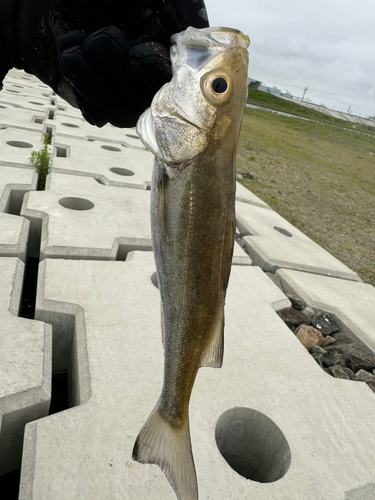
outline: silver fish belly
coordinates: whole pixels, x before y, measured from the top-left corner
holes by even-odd
[[[201,366],[221,367],[223,356],[224,300],[229,278],[235,231],[235,153],[247,92],[248,38],[238,31],[225,28],[208,28],[200,30],[190,28],[172,38],[171,56],[174,76],[155,96],[151,108],[144,113],[138,122],[137,130],[142,140],[155,155],[151,202],[151,216],[153,247],[162,303],[162,329],[165,347],[164,382],[159,400],[137,438],[132,457],[142,463],[154,463],[161,467],[180,500],[194,500],[198,498],[197,484],[189,431],[189,402],[196,375]]]

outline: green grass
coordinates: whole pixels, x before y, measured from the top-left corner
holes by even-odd
[[[51,162],[50,153],[48,147],[50,141],[49,139],[49,135],[45,133],[44,138],[44,143],[40,151],[32,151],[29,160],[35,167],[37,170],[39,175],[38,178],[38,190],[45,190],[46,178],[49,172],[50,162]]]
[[[244,174],[252,174],[256,179],[245,178],[242,183],[281,215],[358,274],[364,281],[375,285],[375,136],[338,126],[282,116],[264,110],[247,109],[244,115],[237,155],[237,172]]]
[[[302,117],[342,127],[364,132],[370,133],[375,135],[375,121],[373,127],[360,124],[355,124],[334,117],[304,106],[299,104],[296,102],[284,99],[256,89],[249,88],[247,102],[251,104],[272,109]]]

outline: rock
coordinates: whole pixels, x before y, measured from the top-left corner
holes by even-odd
[[[328,335],[324,339],[322,345],[323,348],[327,346],[335,343],[336,342],[335,338],[332,337]]]
[[[250,173],[244,172],[242,173],[243,177],[248,178],[254,180],[258,179],[257,178],[256,176]]]
[[[287,308],[289,309],[285,309],[278,312],[279,315],[283,320],[289,327],[294,326],[296,327],[303,324],[308,325],[309,325],[310,321],[310,319],[300,311],[296,309],[292,308]]]
[[[367,382],[367,384],[374,393],[375,393],[375,382]]]
[[[375,376],[367,371],[362,369],[359,370],[359,371],[354,374],[354,378],[353,379],[357,381],[370,382],[374,382],[375,384]]]
[[[327,313],[326,314],[318,313],[311,318],[311,324],[320,331],[324,336],[332,334],[339,331],[340,329],[339,325],[331,314]]]
[[[298,310],[302,310],[304,309],[306,305],[304,301],[295,295],[288,293],[286,293],[286,295],[289,299],[291,301],[292,307],[293,307]]]
[[[333,335],[336,341],[334,344],[325,346],[326,350],[330,352],[333,351],[337,352],[345,357],[347,366],[355,372],[359,371],[361,369],[371,372],[375,367],[375,354],[363,344],[357,340],[344,333],[340,332]]]
[[[314,353],[322,354],[323,355],[327,353],[327,352],[324,348],[317,344],[315,345],[314,345],[311,352]],[[310,328],[312,328],[311,326]],[[324,342],[324,339],[323,340]]]
[[[329,370],[335,378],[340,378],[342,379],[353,380],[354,373],[348,368],[340,365],[329,366]]]
[[[366,358],[360,358],[357,356],[353,354],[348,354],[346,363],[349,368],[355,372],[357,372],[360,370],[371,370],[373,367],[373,363],[369,362]]]
[[[308,351],[311,352],[314,346],[318,345],[322,342],[324,338],[322,334],[316,329],[307,325],[303,324],[298,327],[295,331],[296,336]]]
[[[236,177],[238,180],[242,180],[243,179],[243,175],[239,173],[236,173]]]
[[[322,354],[313,352],[312,355],[312,356],[322,369],[323,367],[324,369],[323,362],[323,356]]]
[[[310,318],[315,315],[315,311],[310,307],[308,307],[308,306],[304,308],[302,312],[309,318]]]
[[[345,359],[345,357],[341,354],[335,351],[331,351],[327,352],[323,357],[323,361],[325,365],[325,366],[330,367],[336,365],[340,365],[344,367],[346,366]]]
[[[373,375],[375,375],[375,369],[372,370]]]

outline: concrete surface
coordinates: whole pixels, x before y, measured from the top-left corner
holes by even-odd
[[[268,204],[267,204],[237,181],[236,184],[236,200],[242,202],[257,206],[264,208],[271,209]]]
[[[57,110],[53,119],[47,119],[46,124],[55,128],[55,134],[65,136],[84,139],[88,139],[90,138],[103,141],[108,140],[111,142],[117,142],[121,144],[125,144],[129,147],[135,147],[144,150],[146,149],[141,142],[136,133],[135,129],[122,129],[116,128],[108,124],[101,128],[96,127],[91,125],[82,118],[76,115],[78,111],[70,107],[65,110]]]
[[[128,251],[137,249],[144,250],[151,250],[150,205],[150,191],[100,185],[92,178],[53,173],[50,177],[49,189],[44,192],[30,192],[25,197],[21,214],[31,221],[31,233],[38,232],[43,220],[40,258],[50,257],[57,258],[74,258],[115,260],[124,258]]]
[[[18,168],[16,169],[9,166],[0,165],[0,212],[5,212],[19,215],[25,193],[31,190],[37,190],[38,175],[35,169],[31,166],[28,168]]]
[[[29,231],[29,221],[21,217],[9,214],[0,213],[0,257],[17,257],[21,260],[25,262]]]
[[[275,212],[271,210],[267,210],[247,203],[236,203],[236,217],[237,225],[241,232],[251,236],[244,237],[244,243],[254,264],[259,266],[265,271],[275,272],[277,268],[288,268],[353,280],[360,281],[358,275],[318,245]]]
[[[66,173],[76,175],[93,177],[106,185],[147,189],[151,184],[153,164],[154,157],[150,152],[132,148],[128,148],[119,143],[106,142],[101,140],[89,141],[77,138],[58,136],[59,147],[65,147],[68,151],[68,157],[53,157],[53,172]]]
[[[20,467],[21,459],[24,427],[26,423],[43,417],[48,414],[51,389],[51,347],[52,331],[51,326],[40,322],[17,317],[19,310],[24,269],[24,264],[17,258],[0,258],[1,293],[0,298],[0,449],[0,475]]]
[[[294,293],[303,299],[307,304],[315,309],[333,313],[339,321],[342,331],[348,331],[352,333],[375,352],[375,288],[368,284],[314,275],[307,273],[280,269],[276,274],[280,277],[282,284],[286,291]]]
[[[50,99],[43,97],[34,97],[18,94],[6,92],[1,91],[0,96],[0,104],[7,105],[12,105],[16,107],[20,107],[29,110],[33,110],[39,113],[48,111],[48,109],[53,107],[50,103]]]
[[[26,110],[22,108],[16,108],[16,107],[0,103],[0,128],[4,127],[21,128],[32,130],[42,131],[43,127],[43,123],[42,123],[45,119],[45,112],[38,112],[31,110]],[[39,120],[38,124],[35,120]]]
[[[11,163],[28,164],[30,165],[29,159],[31,154],[31,151],[39,149],[43,142],[43,137],[40,131],[25,130],[10,128],[0,129],[0,144],[1,158],[3,162]]]
[[[149,192],[145,190],[148,173],[141,171],[139,158],[150,158],[132,129],[117,129],[108,124],[100,130],[86,125],[79,111],[52,94],[47,99],[48,88],[32,76],[16,70],[8,73],[7,88],[21,93],[0,92],[0,122],[8,125],[0,131],[0,189],[1,209],[10,213],[0,213],[0,238],[14,241],[9,255],[40,258],[35,321],[17,317],[24,264],[14,257],[0,257],[0,387],[5,391],[1,400],[3,415],[0,426],[0,474],[19,466],[23,428],[27,422],[22,462],[20,500],[175,500],[174,492],[158,467],[134,463],[130,457],[135,438],[158,398],[162,383],[163,355],[160,338],[160,298],[156,287],[152,252],[127,253],[138,246],[150,251]],[[375,498],[375,394],[363,383],[334,379],[323,372],[275,312],[290,305],[289,301],[260,269],[278,271],[286,290],[291,290],[318,310],[333,312],[342,326],[372,347],[374,288],[359,282],[358,276],[285,221],[258,198],[237,183],[237,221],[247,253],[236,243],[226,306],[225,352],[222,370],[200,369],[190,405],[192,441],[201,499],[252,500],[369,500]],[[52,134],[52,146],[59,155],[67,148],[68,157],[55,156],[45,192],[23,192],[36,185],[36,175],[28,160],[31,150],[40,148],[45,128]],[[54,373],[68,372],[70,408],[47,417],[50,393],[51,359]],[[116,155],[122,156],[115,168],[134,166],[134,176],[121,176],[107,171]],[[33,148],[17,148],[5,144],[9,140],[29,142]],[[121,153],[100,148],[102,144],[121,149]],[[33,114],[44,121],[34,129]],[[30,220],[29,242],[26,246],[27,227]],[[62,123],[73,123],[79,127],[68,127]],[[22,216],[18,216],[23,198]],[[116,186],[99,184],[117,182]]]
[[[289,306],[289,301],[258,267],[234,267],[227,295],[224,366],[221,370],[202,368],[198,374],[190,406],[192,443],[201,498],[284,500],[294,498],[310,500],[324,499],[343,500],[346,491],[375,483],[375,396],[365,384],[334,379],[323,372],[274,311]],[[81,392],[82,405],[27,425],[24,449],[20,499],[24,500],[151,499],[175,500],[174,492],[158,467],[135,463],[130,457],[136,436],[157,400],[161,389],[163,372],[163,352],[160,336],[160,302],[158,292],[151,281],[154,265],[152,253],[133,253],[126,262],[109,262],[46,260],[42,263],[37,302],[37,316],[54,324],[53,317],[67,305],[76,310],[76,334],[73,341],[78,358],[87,358],[88,369],[77,375],[74,384]],[[284,476],[277,481],[267,483],[246,479],[232,469],[221,455],[216,440],[225,452],[242,457],[252,463],[262,463],[265,480],[273,474]],[[239,427],[236,408],[245,409]],[[262,443],[264,433],[272,433],[272,441]],[[293,351],[293,364],[289,361]]]

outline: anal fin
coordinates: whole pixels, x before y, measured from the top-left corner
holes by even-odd
[[[221,368],[223,360],[224,346],[224,299],[223,303],[220,307],[220,312],[218,315],[217,320],[215,325],[211,343],[207,349],[203,353],[200,366],[219,368]]]

